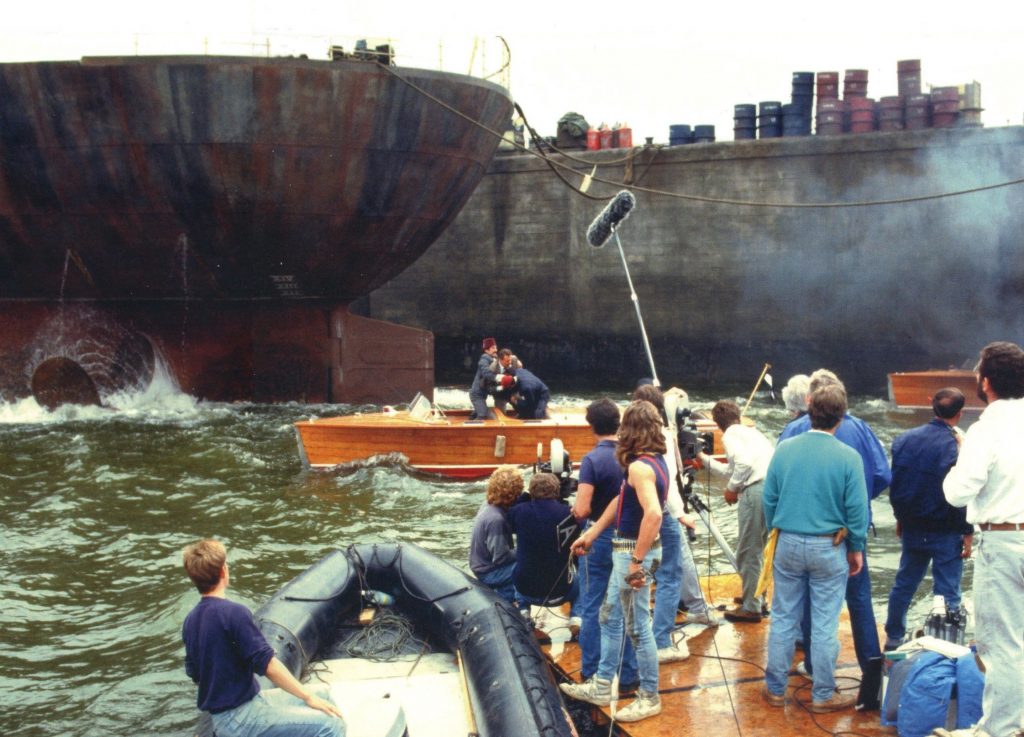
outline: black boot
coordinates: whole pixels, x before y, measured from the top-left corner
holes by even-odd
[[[882,657],[877,657],[869,660],[862,673],[861,683],[856,706],[856,710],[867,711],[878,711],[880,707],[880,696],[882,677]]]

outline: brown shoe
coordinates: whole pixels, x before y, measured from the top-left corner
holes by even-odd
[[[786,701],[785,695],[776,695],[769,691],[766,685],[763,685],[761,689],[761,694],[764,701],[774,707],[782,707],[785,705]]]
[[[761,613],[749,611],[739,606],[724,610],[723,616],[727,620],[733,622],[759,622],[763,619]]]
[[[843,694],[838,692],[833,694],[831,698],[823,702],[811,702],[808,706],[809,711],[816,713],[828,713],[837,711],[848,708],[854,705],[857,699],[856,693]]]

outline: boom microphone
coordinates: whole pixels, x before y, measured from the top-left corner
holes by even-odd
[[[587,232],[587,239],[590,245],[595,248],[600,248],[605,244],[617,227],[630,213],[637,203],[635,197],[629,190],[621,190],[608,204],[589,226]]]

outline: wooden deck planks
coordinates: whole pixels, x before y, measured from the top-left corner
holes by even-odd
[[[717,628],[690,625],[684,628],[691,653],[690,659],[660,667],[660,690],[663,711],[660,715],[636,723],[616,725],[622,734],[632,737],[676,737],[689,734],[711,735],[718,737],[800,737],[824,731],[828,733],[851,731],[870,737],[896,735],[895,729],[880,726],[878,712],[857,712],[851,708],[834,714],[813,714],[801,705],[811,699],[810,682],[797,674],[790,676],[787,706],[780,708],[768,706],[760,697],[770,617],[758,624],[725,622]],[[855,658],[848,616],[844,607],[840,622],[840,652],[836,675],[839,689],[856,691],[859,686],[860,671]],[[560,643],[543,647],[556,670],[574,680],[579,680],[580,653],[576,643]],[[707,597],[720,606],[732,606],[732,597],[740,593],[739,577],[734,574],[701,579]],[[608,723],[609,709],[593,707],[594,718],[600,723]],[[797,649],[793,667],[803,658],[802,652]],[[621,699],[619,709],[628,704],[630,699]]]

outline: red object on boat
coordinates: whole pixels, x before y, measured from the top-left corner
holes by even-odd
[[[595,128],[589,128],[586,134],[586,146],[588,150],[599,150],[601,147],[601,135],[599,130]]]
[[[613,132],[609,129],[604,129],[599,132],[600,136],[600,149],[608,149],[613,147]]]
[[[618,138],[618,148],[632,148],[632,132],[630,127],[622,127],[616,131]]]

